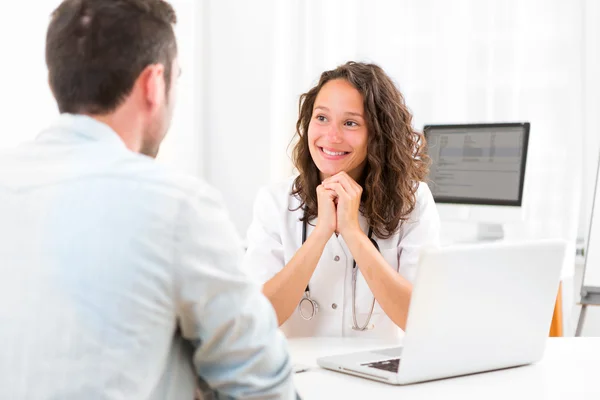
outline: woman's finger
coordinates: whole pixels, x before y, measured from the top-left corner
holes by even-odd
[[[350,196],[339,182],[331,182],[324,184],[325,188],[333,190],[337,195],[340,198],[346,199],[350,200]]]
[[[347,193],[355,197],[359,196],[362,192],[362,187],[351,178],[347,173],[341,172],[331,177],[324,181],[324,183],[330,183],[335,182],[341,184],[344,188]]]

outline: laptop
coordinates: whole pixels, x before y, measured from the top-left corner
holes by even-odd
[[[420,258],[409,311],[403,346],[398,347],[319,358],[316,363],[323,368],[396,385],[407,384],[483,372],[530,364],[541,359],[549,333],[566,247],[563,241],[546,240],[526,243],[495,243],[453,246],[446,248],[425,250]]]

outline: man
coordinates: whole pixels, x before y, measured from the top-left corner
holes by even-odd
[[[191,366],[221,398],[295,398],[287,349],[270,304],[238,268],[241,256],[240,243],[215,190],[194,179],[175,175],[153,161],[169,127],[179,72],[173,25],[177,21],[172,6],[160,0],[65,0],[53,13],[47,34],[46,55],[50,86],[62,114],[54,124],[40,134],[36,140],[0,155],[0,399],[187,399],[194,397],[195,381]]]

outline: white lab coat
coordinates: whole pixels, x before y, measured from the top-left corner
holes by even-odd
[[[371,322],[375,327],[366,331],[353,331],[352,300],[352,278],[353,258],[342,236],[332,235],[309,282],[311,297],[320,305],[315,317],[309,321],[304,320],[296,310],[281,328],[287,337],[326,336],[376,338],[396,338],[404,333],[395,325],[376,302]],[[286,265],[302,245],[302,210],[298,209],[300,200],[291,194],[294,178],[259,190],[255,203],[253,220],[248,230],[248,247],[243,264],[245,271],[262,283],[268,281]],[[405,278],[413,283],[415,277],[419,251],[424,246],[439,246],[439,218],[431,192],[426,183],[420,183],[417,192],[417,204],[409,219],[394,235],[387,239],[375,238],[386,261]],[[358,272],[356,295],[356,312],[359,326],[364,325],[374,297],[362,275]],[[367,220],[360,214],[359,222],[364,232],[368,232]],[[307,238],[314,228],[316,220],[307,225]]]

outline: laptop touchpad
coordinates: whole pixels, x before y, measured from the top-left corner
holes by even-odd
[[[400,357],[403,349],[403,347],[394,347],[396,348],[391,348],[378,350],[370,351],[373,353],[386,356],[396,357]]]

